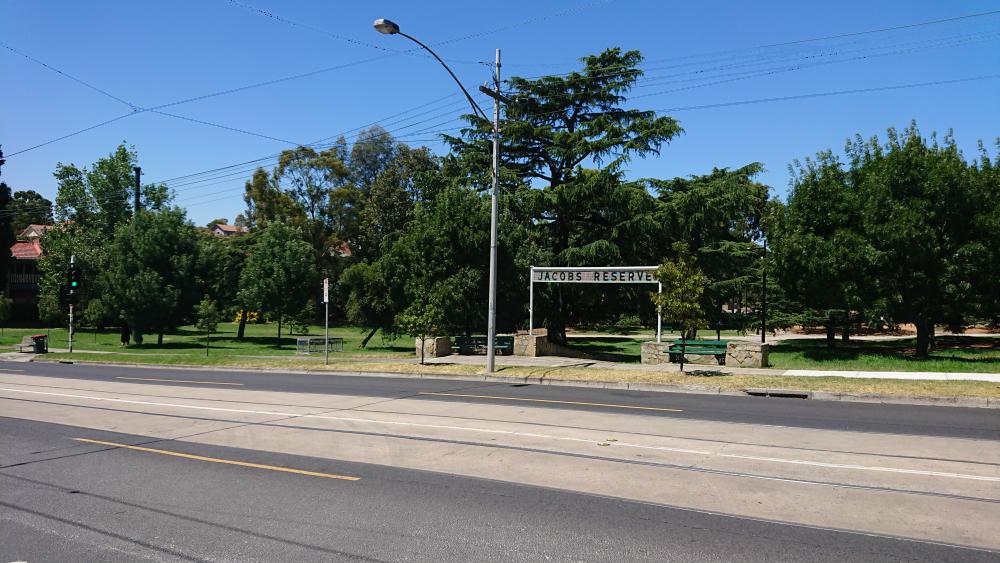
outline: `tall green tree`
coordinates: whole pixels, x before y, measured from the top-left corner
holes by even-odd
[[[884,145],[874,139],[867,141],[860,138],[849,144],[847,149],[861,201],[861,215],[865,236],[876,254],[873,280],[891,318],[898,322],[913,323],[917,330],[916,356],[926,357],[933,344],[935,325],[961,326],[975,313],[978,300],[973,280],[988,274],[988,250],[978,220],[994,202],[985,202],[976,197],[968,166],[951,136],[945,136],[942,142],[924,138],[914,124],[900,133],[890,128]]]
[[[633,157],[653,156],[682,129],[674,119],[648,111],[626,108],[628,92],[642,74],[640,52],[615,48],[582,59],[583,67],[579,72],[533,79],[515,77],[508,81],[508,97],[516,102],[504,107],[502,154],[505,180],[511,177],[541,187],[536,217],[538,245],[546,250],[548,264],[574,266],[619,264],[636,258],[633,253],[649,246],[642,243],[657,229],[652,198],[640,187],[622,181],[622,171]],[[462,138],[448,138],[455,152],[461,157],[466,176],[479,185],[488,182],[491,130],[488,121],[469,116],[470,124]],[[589,290],[556,284],[547,302],[552,304],[545,316],[551,341],[564,342],[567,323],[587,312],[592,318],[594,301],[584,303]]]
[[[818,153],[816,158],[794,163],[790,170],[793,175],[787,205],[776,218],[777,224],[769,235],[776,276],[790,298],[799,302],[813,313],[805,319],[811,318],[826,326],[828,348],[834,347],[837,327],[843,327],[846,335],[850,315],[863,312],[865,308],[875,306],[876,295],[871,284],[875,252],[867,239],[862,216],[862,197],[852,175],[831,151]]]
[[[158,212],[141,211],[129,222],[119,228],[108,250],[109,260],[108,266],[99,279],[104,293],[101,297],[119,312],[119,316],[138,333],[155,332],[158,336],[157,344],[162,344],[164,332],[190,320],[201,295],[197,282],[198,244],[198,232],[179,208]]]
[[[87,229],[94,229],[109,237],[113,236],[116,227],[131,218],[134,189],[134,175],[133,168],[137,163],[137,153],[123,143],[112,153],[94,163],[90,169],[81,169],[72,164],[66,165],[59,163],[54,174],[58,183],[55,210],[56,219],[61,222],[73,222]]]
[[[256,310],[269,313],[278,321],[278,337],[280,340],[282,323],[286,316],[300,311],[313,293],[317,279],[311,245],[303,239],[301,231],[280,221],[272,221],[264,228],[247,261],[240,278],[239,300]]]
[[[251,229],[264,228],[270,222],[276,220],[298,225],[305,225],[305,213],[289,194],[282,190],[276,180],[269,172],[262,168],[257,168],[250,179],[245,183],[244,200],[247,206],[246,214],[242,214],[246,226]]]
[[[38,224],[51,225],[53,221],[52,202],[37,192],[32,190],[14,192],[9,208],[13,215],[12,226],[15,233],[20,233],[30,224]]]
[[[723,303],[744,307],[748,305],[746,297],[751,294],[759,295],[761,253],[763,236],[762,219],[768,204],[769,187],[755,180],[764,169],[761,163],[751,163],[736,169],[716,168],[709,174],[669,180],[648,179],[643,182],[656,191],[659,205],[658,220],[663,227],[658,230],[657,248],[665,250],[664,255],[672,255],[669,250],[676,241],[685,243],[710,281],[704,292],[702,306],[711,325],[732,321],[723,314]]]

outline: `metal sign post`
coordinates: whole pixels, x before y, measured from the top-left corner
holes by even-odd
[[[329,279],[324,277],[323,286],[323,300],[325,308],[325,330],[324,343],[325,365],[328,365],[329,361]]]
[[[75,288],[70,289],[69,302],[69,316],[68,339],[68,344],[69,352],[73,353],[74,319],[74,312]],[[70,260],[70,267],[71,273],[75,265],[75,255],[71,255]],[[73,284],[73,280],[70,280],[70,284]],[[71,277],[72,279],[72,272]]]

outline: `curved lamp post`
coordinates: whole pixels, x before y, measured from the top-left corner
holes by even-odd
[[[494,99],[492,181],[491,200],[491,220],[489,274],[488,336],[486,373],[491,374],[495,372],[496,316],[498,201],[499,171],[499,125],[500,103],[505,100],[500,93],[500,50],[496,49],[494,84],[495,90],[483,87],[479,89]],[[400,35],[412,41],[432,55],[446,70],[459,87],[472,107],[474,114],[484,119],[488,118],[456,76],[443,60],[425,44],[413,37],[400,31],[398,24],[386,19],[376,19],[373,25],[375,29],[381,33],[389,35]]]

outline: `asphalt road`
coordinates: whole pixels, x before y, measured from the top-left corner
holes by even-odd
[[[475,402],[490,404],[511,404],[510,400],[495,397],[531,399],[517,403],[527,409],[557,406],[562,409],[609,413],[622,412],[621,406],[682,409],[684,419],[832,430],[995,440],[1000,438],[1000,411],[993,409],[821,401],[793,399],[595,389],[546,385],[526,385],[419,378],[367,377],[249,371],[141,368],[41,362],[0,362],[0,370],[51,378],[54,386],[59,386],[58,380],[69,378],[95,381],[130,382],[169,387],[217,388],[314,394],[330,394],[393,398],[409,398],[430,401]],[[657,417],[680,416],[673,411],[633,409],[630,414]],[[464,396],[434,395],[426,393],[456,393]]]
[[[501,561],[629,561],[998,561],[999,553],[906,540],[769,522],[559,490],[392,467],[153,438],[18,419],[0,418],[0,557],[4,561]],[[296,378],[292,384],[314,389],[321,385],[366,386],[381,386],[387,394],[403,393],[409,381]],[[280,467],[360,478],[356,482],[281,471]],[[73,441],[79,437],[120,444],[140,444],[151,452]],[[239,381],[266,386],[265,376],[243,375]],[[246,467],[210,461],[206,459],[255,463],[265,467]],[[624,398],[648,402],[655,398],[641,395]],[[160,452],[174,452],[202,457],[178,457]],[[567,390],[541,389],[559,396]],[[421,381],[422,390],[439,383]],[[233,375],[212,373],[214,379]]]

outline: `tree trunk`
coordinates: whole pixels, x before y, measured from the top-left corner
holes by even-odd
[[[369,333],[362,341],[360,345],[362,349],[366,348],[367,343],[369,342],[371,338],[375,335],[378,330],[378,327],[372,329]]]
[[[920,319],[916,323],[917,333],[916,356],[922,358],[926,358],[931,350],[933,342],[934,325],[932,320]]]
[[[206,333],[206,357],[210,356],[209,355],[210,339],[210,333]]]
[[[421,340],[421,353],[420,364],[424,366],[425,360],[425,337],[421,337],[420,342]]]
[[[279,341],[279,345],[280,347],[281,334],[282,334],[281,330],[282,326],[282,316],[280,313],[278,316],[278,332],[277,336]]]
[[[683,338],[686,340],[693,340],[697,339],[697,328],[692,327],[685,330]]]
[[[162,329],[158,331],[157,340],[157,345],[162,347],[163,343],[163,339],[164,333]]]
[[[845,325],[842,330],[842,341],[845,342],[849,342],[850,338],[850,327],[847,325]]]
[[[836,329],[835,324],[832,318],[828,318],[826,325],[826,336],[827,348],[831,349],[835,348],[836,344]]]
[[[243,340],[244,338],[247,319],[247,312],[245,309],[241,309],[241,315],[239,323],[237,336],[237,340]]]

